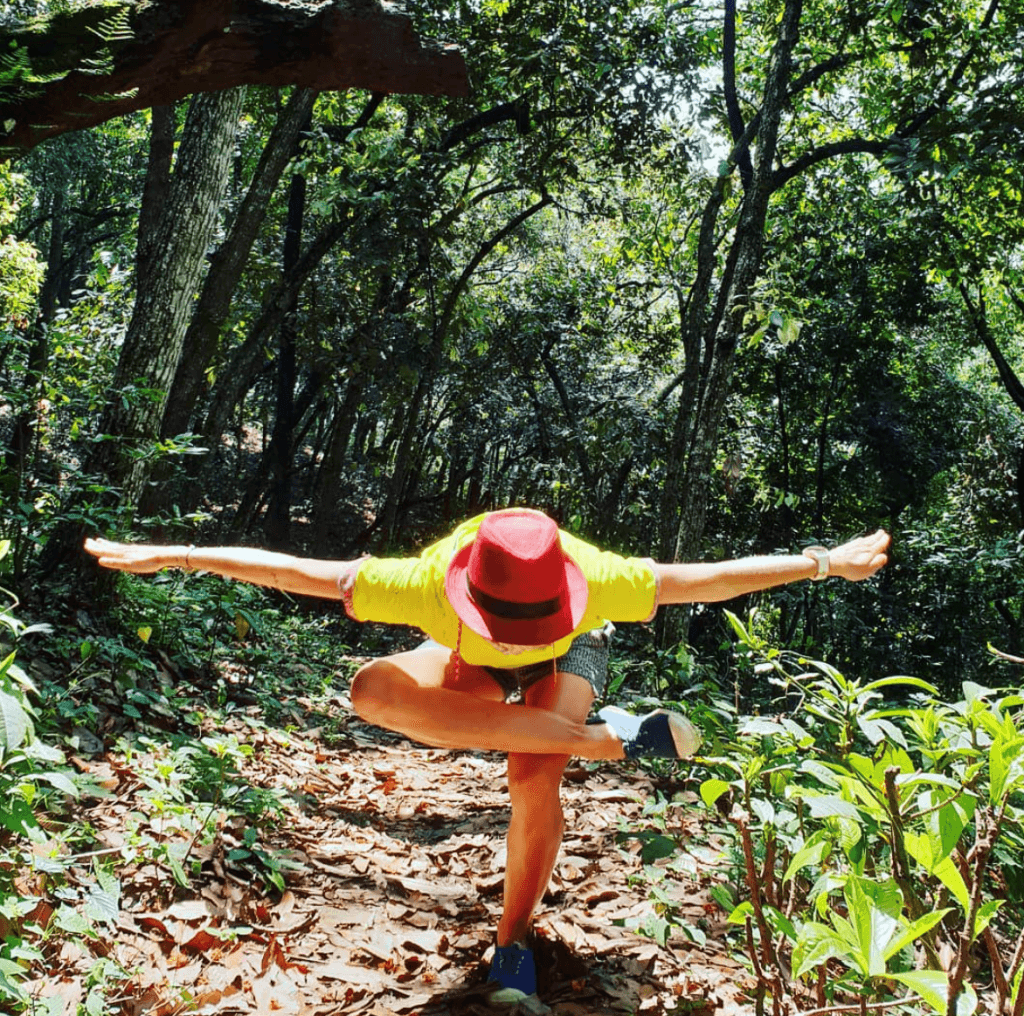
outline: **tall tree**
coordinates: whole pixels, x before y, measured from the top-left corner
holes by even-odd
[[[191,318],[195,294],[205,266],[205,257],[217,222],[233,153],[235,132],[245,90],[238,89],[196,96],[191,102],[166,199],[149,248],[152,252],[142,288],[138,291],[108,403],[99,430],[111,439],[100,443],[89,467],[103,472],[131,504],[136,502],[143,488],[162,423],[168,393],[179,362],[186,329]]]

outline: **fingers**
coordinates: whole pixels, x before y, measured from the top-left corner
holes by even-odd
[[[115,570],[143,572],[157,570],[150,563],[150,549],[143,545],[118,543],[101,538],[87,538],[84,543],[84,549],[95,558],[101,567]]]
[[[833,572],[851,581],[861,581],[872,576],[888,563],[889,558],[887,552],[891,544],[891,536],[886,530],[878,529],[873,533],[854,539],[835,548],[832,552]]]

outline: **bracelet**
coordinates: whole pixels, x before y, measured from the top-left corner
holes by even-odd
[[[192,552],[196,549],[194,544],[191,544],[186,551],[184,563],[184,568],[190,572],[194,570],[190,564],[189,558]]]

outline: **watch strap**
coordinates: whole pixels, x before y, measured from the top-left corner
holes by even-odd
[[[811,576],[811,581],[821,581],[829,577],[830,571],[829,549],[820,545],[810,545],[802,549],[802,554],[815,562],[817,566],[817,570],[815,574]]]

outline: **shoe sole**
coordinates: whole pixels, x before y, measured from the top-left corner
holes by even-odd
[[[499,998],[495,995],[501,995],[506,991],[515,991],[515,989],[503,989],[492,995],[488,995],[486,1001],[490,1007],[509,1013],[509,1016],[545,1016],[553,1011],[542,1001],[536,993],[525,996],[522,992],[516,992],[518,997],[514,999]]]
[[[682,714],[659,708],[646,716],[663,714],[667,716],[669,729],[675,750],[678,758],[688,758],[696,754],[702,743],[702,736],[696,727]],[[607,706],[602,709],[601,713],[610,712],[634,718],[632,714],[616,706]]]
[[[669,726],[678,757],[683,758],[689,758],[696,754],[702,743],[702,735],[693,723],[687,718],[681,714],[665,711],[668,716]]]

